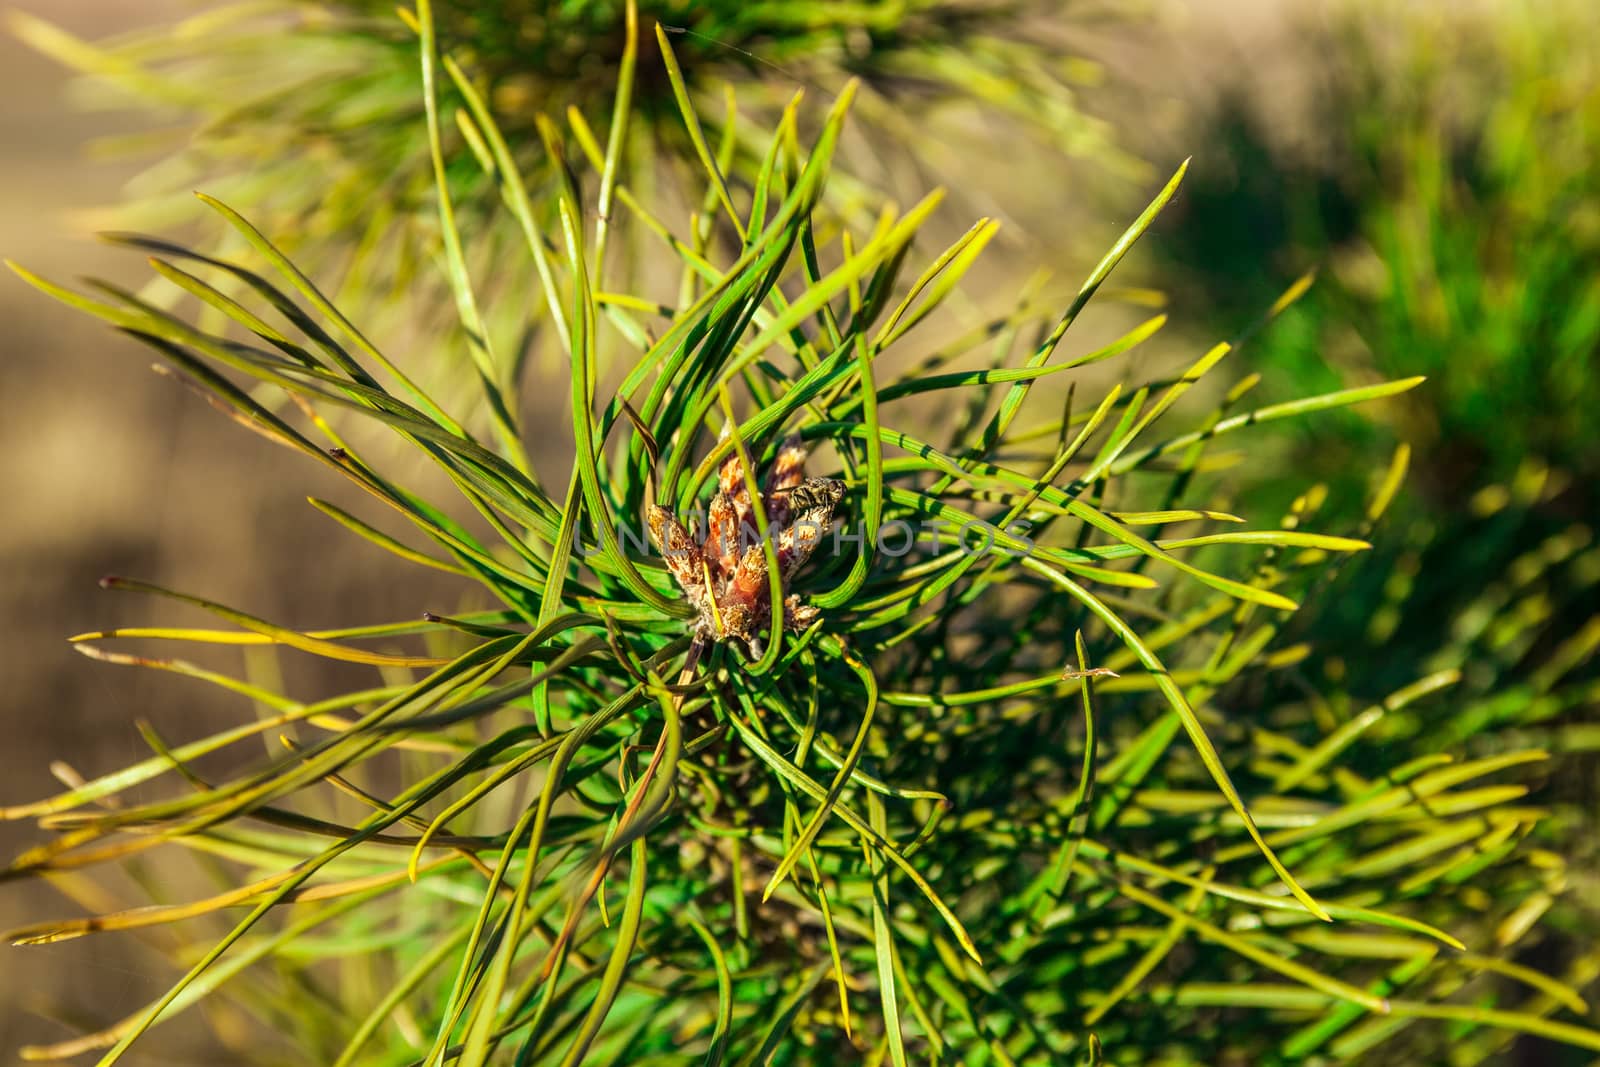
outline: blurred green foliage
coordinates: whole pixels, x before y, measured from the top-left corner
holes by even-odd
[[[1274,123],[1243,83],[1230,87],[1203,140],[1218,147],[1199,158],[1181,224],[1163,245],[1175,268],[1174,287],[1201,294],[1223,321],[1235,321],[1309,266],[1321,268],[1317,286],[1255,344],[1253,359],[1277,379],[1322,389],[1397,373],[1427,374],[1429,385],[1385,409],[1394,434],[1412,443],[1427,506],[1459,511],[1473,488],[1510,479],[1528,459],[1571,474],[1585,500],[1595,500],[1589,484],[1600,471],[1600,374],[1600,141],[1600,62],[1587,3],[1496,4],[1462,11],[1446,4],[1385,10],[1344,4],[1322,26],[1307,17],[1292,46],[1307,54],[1309,113]],[[1351,457],[1370,455],[1375,438],[1366,421],[1343,417],[1307,433],[1296,456],[1326,478],[1348,486]]]
[[[443,236],[433,204],[434,172],[423,124],[414,18],[397,18],[389,0],[252,0],[201,11],[180,21],[109,41],[85,42],[40,19],[12,13],[12,28],[34,47],[85,75],[81,96],[95,106],[138,107],[160,123],[156,132],[102,143],[100,151],[156,158],[129,186],[127,202],[101,216],[108,226],[165,230],[182,223],[201,225],[215,250],[236,256],[249,250],[195,204],[190,192],[202,188],[250,213],[377,335],[449,325],[433,267]],[[798,92],[829,99],[852,77],[860,79],[856,123],[839,153],[848,164],[828,187],[829,211],[861,225],[882,191],[913,200],[929,187],[923,170],[946,174],[965,156],[950,153],[935,129],[987,157],[1016,137],[1036,150],[1084,161],[1109,181],[1151,175],[1113,142],[1110,125],[1084,103],[1104,78],[1104,68],[1085,55],[1075,27],[1125,19],[1136,6],[1123,0],[1077,6],[1063,19],[1049,0],[644,0],[638,6],[641,55],[628,142],[618,156],[622,185],[652,204],[669,195],[699,199],[696,152],[656,49],[654,26],[667,26],[694,106],[722,127],[728,181],[748,190],[758,178],[766,132]],[[603,136],[583,124],[608,110],[624,56],[623,0],[439,0],[434,11],[441,43],[500,119],[541,227],[557,227],[556,199],[592,173],[575,154],[598,156]],[[489,147],[471,142],[463,95],[444,79],[439,100],[451,188],[472,264],[488,292],[526,293],[537,284],[514,231],[484,224],[499,208],[500,192],[476,161]],[[529,336],[525,316],[496,314],[486,324],[507,348],[549,341],[548,329]],[[628,284],[646,267],[626,253],[599,284]],[[410,368],[431,386],[448,391],[458,376],[451,365]],[[557,145],[575,118],[581,137]],[[546,369],[560,356],[544,343]]]
[[[1271,390],[1290,382],[1327,388],[1403,373],[1427,373],[1427,384],[1378,408],[1379,420],[1335,417],[1288,427],[1267,447],[1330,484],[1335,509],[1347,515],[1359,507],[1366,470],[1397,438],[1411,442],[1415,477],[1374,537],[1375,551],[1347,568],[1298,630],[1315,648],[1296,684],[1340,722],[1420,667],[1461,671],[1452,699],[1426,713],[1387,717],[1352,753],[1358,763],[1391,751],[1489,753],[1531,743],[1556,755],[1536,795],[1550,813],[1535,834],[1550,881],[1536,894],[1539,925],[1497,913],[1494,891],[1467,884],[1486,933],[1524,963],[1586,984],[1600,969],[1591,932],[1600,921],[1600,888],[1595,885],[1600,737],[1592,724],[1600,698],[1600,550],[1595,544],[1600,463],[1600,184],[1600,61],[1590,4],[1337,5],[1324,21],[1302,16],[1292,46],[1305,52],[1309,110],[1287,126],[1241,83],[1225,90],[1204,139],[1223,148],[1200,159],[1180,223],[1162,243],[1172,284],[1229,321],[1297,272],[1320,266],[1317,284],[1252,343],[1251,357]],[[1524,1063],[1586,1063],[1586,1057],[1530,1042],[1518,1048]],[[1411,1047],[1408,1062],[1459,1062],[1465,1051],[1424,1041]],[[1269,479],[1245,490],[1246,500],[1282,500],[1292,489]],[[1482,1052],[1504,1053],[1504,1043],[1486,1038]]]

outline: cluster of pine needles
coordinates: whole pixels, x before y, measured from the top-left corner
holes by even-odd
[[[163,300],[99,282],[81,293],[15,268],[34,285],[151,346],[172,374],[237,423],[348,480],[368,509],[312,503],[371,547],[461,581],[463,611],[309,632],[131,578],[104,584],[210,613],[216,628],[149,627],[83,635],[77,647],[98,660],[185,675],[261,712],[223,733],[171,742],[150,732],[148,759],[0,812],[51,832],[5,870],[72,888],[83,869],[183,849],[219,875],[219,891],[11,931],[18,944],[222,925],[176,954],[172,988],[131,1017],[24,1056],[47,1060],[97,1050],[109,1065],[160,1022],[219,997],[269,1019],[320,1019],[238,1053],[258,1062],[477,1064],[866,1062],[974,1064],[1214,1062],[1219,1049],[1263,1065],[1379,1057],[1448,1026],[1457,1063],[1482,1062],[1520,1034],[1600,1051],[1575,987],[1514,960],[1515,947],[1567,876],[1560,857],[1524,844],[1550,814],[1526,799],[1544,752],[1529,745],[1480,754],[1368,742],[1449,702],[1464,665],[1424,666],[1366,707],[1334,706],[1300,683],[1311,645],[1290,636],[1299,607],[1327,596],[1401,487],[1407,451],[1373,474],[1370,506],[1352,529],[1314,533],[1326,494],[1308,485],[1288,513],[1250,522],[1194,495],[1211,474],[1242,459],[1219,448],[1265,425],[1403,393],[1416,377],[1254,406],[1255,377],[1217,388],[1215,370],[1237,346],[1220,342],[1169,378],[1106,374],[1165,325],[1160,314],[1101,344],[1070,353],[1066,336],[1121,260],[1180,188],[1180,167],[1061,308],[1030,288],[1008,310],[974,319],[957,294],[997,227],[983,219],[942,251],[918,247],[938,195],[851,226],[827,206],[829,176],[857,94],[847,86],[808,138],[797,100],[757,139],[731,109],[720,130],[700,117],[664,29],[653,34],[704,195],[685,226],[657,216],[624,183],[638,64],[632,8],[603,142],[577,113],[540,129],[562,175],[547,211],[469,58],[444,56],[426,0],[409,19],[419,46],[431,185],[455,330],[436,348],[477,393],[470,418],[425,390],[264,231],[216,197],[201,197],[246,252],[235,257],[146,236],[115,235],[176,290]],[[702,638],[662,559],[631,538],[651,506],[699,512],[731,456],[748,490],[796,435],[820,474],[844,484],[833,536],[785,586],[760,508],[771,614],[760,649]],[[489,314],[527,314],[566,356],[572,465],[555,483],[539,477],[523,413],[528,367],[485,326]],[[173,643],[310,657],[372,669],[366,684],[312,695],[168,654]],[[469,219],[521,244],[542,305],[478,283],[452,190],[467,167],[501,204]],[[669,293],[611,289],[623,233],[677,268]],[[362,422],[396,436],[412,462],[358,443]],[[782,633],[789,593],[814,610],[799,633]],[[266,737],[278,747],[269,760],[220,759]],[[444,495],[405,484],[425,464]],[[472,150],[445,150],[449,122]]]

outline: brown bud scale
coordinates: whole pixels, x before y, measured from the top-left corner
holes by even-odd
[[[697,612],[696,632],[711,640],[739,639],[754,649],[760,647],[771,613],[768,553],[760,543],[751,544],[757,523],[742,464],[736,452],[719,468],[717,489],[708,507],[705,536],[700,541],[664,507],[652,506],[647,514],[651,538],[673,578]],[[761,500],[778,565],[785,629],[799,632],[814,622],[820,613],[789,592],[789,584],[827,532],[846,487],[838,480],[805,476],[806,450],[797,435],[785,440],[770,471]]]

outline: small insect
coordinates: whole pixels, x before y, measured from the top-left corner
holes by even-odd
[[[651,538],[675,580],[697,612],[696,636],[709,640],[739,639],[747,644],[754,655],[761,655],[763,630],[770,615],[770,584],[767,553],[757,537],[754,509],[737,452],[719,470],[718,488],[708,507],[705,537],[700,540],[664,507],[653,505],[647,514]],[[784,628],[799,632],[818,618],[818,610],[786,592],[790,581],[812,554],[829,527],[846,487],[838,480],[805,476],[806,448],[795,435],[781,445],[764,489],[762,499],[784,595]]]

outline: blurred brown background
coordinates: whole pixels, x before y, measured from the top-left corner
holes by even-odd
[[[49,761],[70,754],[84,773],[134,755],[144,746],[132,726],[133,708],[177,726],[177,711],[144,673],[93,667],[65,644],[65,635],[131,618],[130,605],[95,593],[98,575],[114,571],[167,576],[189,564],[222,575],[208,555],[239,531],[256,504],[226,497],[228,450],[210,448],[204,429],[190,435],[189,405],[156,384],[134,346],[61,307],[52,306],[8,274],[0,286],[0,392],[11,410],[0,431],[0,497],[8,503],[0,534],[0,607],[14,622],[0,652],[5,749],[0,758],[0,804],[53,792]],[[84,142],[121,126],[121,115],[83,113],[68,103],[63,72],[0,32],[0,244],[6,257],[49,272],[117,271],[119,258],[90,238],[68,215],[112,197],[128,170],[85,161]],[[163,970],[128,941],[91,941],[50,954],[10,950],[0,969],[0,1044],[9,1055],[22,1041],[63,1036],[40,1015],[131,1011],[168,981]],[[114,0],[74,0],[34,9],[84,33],[170,14],[178,5],[158,0],[132,5]],[[0,927],[70,906],[45,885],[25,883],[0,893]],[[0,822],[0,846],[10,855],[28,838],[23,825]],[[204,491],[174,492],[184,484]]]
[[[149,351],[36,292],[6,271],[0,284],[0,394],[9,412],[0,429],[0,501],[0,604],[11,637],[0,644],[0,806],[46,796],[61,789],[50,762],[63,759],[84,776],[101,773],[150,755],[134,723],[144,718],[167,739],[188,739],[254,715],[248,704],[177,677],[87,661],[64,640],[69,634],[155,621],[207,626],[204,616],[143,598],[98,590],[97,580],[108,573],[136,577],[213,599],[292,625],[314,628],[341,617],[375,620],[416,616],[429,607],[415,587],[387,580],[397,570],[307,506],[306,495],[342,493],[325,474],[230,424],[173,381],[152,373]],[[62,281],[86,275],[126,281],[140,274],[137,255],[96,242],[87,213],[116,199],[134,164],[92,160],[85,147],[96,137],[132,132],[143,119],[126,112],[88,112],[73,104],[67,74],[0,29],[0,255]],[[168,988],[176,974],[136,937],[92,938],[46,948],[4,948],[0,971],[0,1061],[24,1043],[72,1036],[51,1015],[90,1030],[137,1009]],[[33,0],[13,5],[92,39],[201,7],[178,0]],[[8,884],[0,894],[0,929],[83,909],[41,883]],[[218,1063],[197,1028],[181,1024],[129,1057],[132,1063]],[[0,822],[0,851],[11,857],[30,840],[31,824]]]

